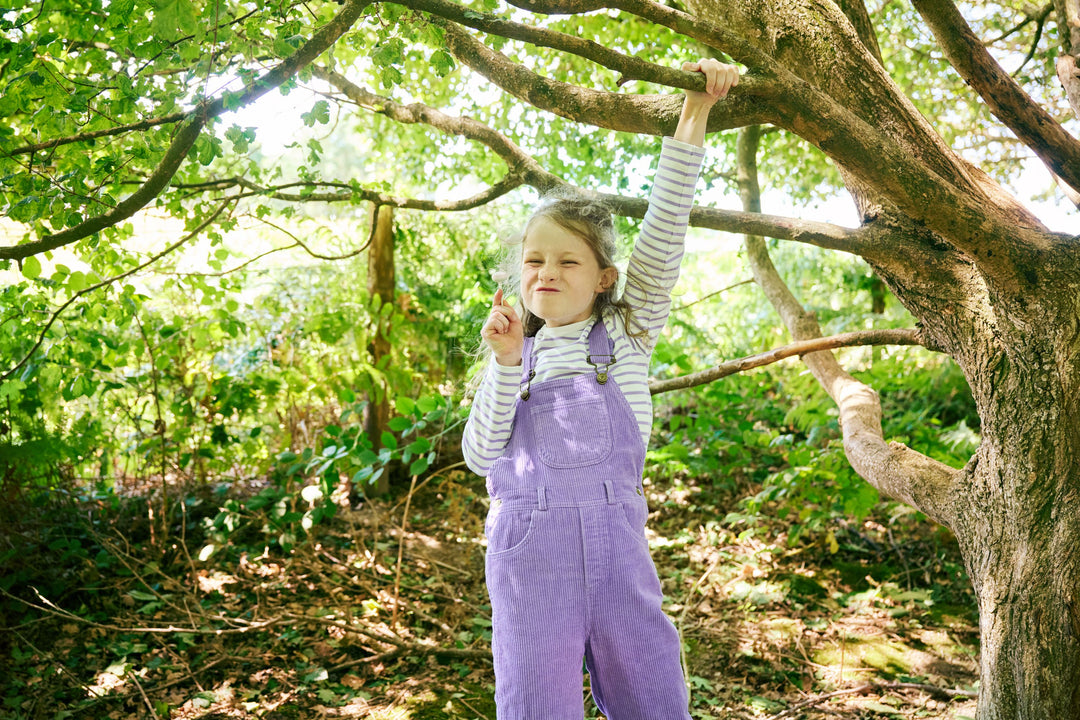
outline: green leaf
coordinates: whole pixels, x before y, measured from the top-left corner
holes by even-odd
[[[432,55],[430,61],[436,73],[440,77],[445,77],[451,73],[455,68],[455,62],[453,57],[445,51],[440,49],[435,51]]]
[[[408,418],[398,416],[390,419],[388,422],[388,427],[395,432],[401,432],[412,427],[412,421]]]
[[[173,41],[187,35],[195,34],[199,27],[196,9],[190,0],[155,0],[152,4],[153,10],[153,18],[151,26],[157,37]]]
[[[420,410],[425,415],[438,409],[442,404],[442,399],[440,396],[432,395],[425,395],[417,400],[416,405]]]
[[[142,601],[153,601],[159,599],[156,595],[137,590],[130,590],[127,594],[134,599]]]
[[[429,438],[418,438],[406,448],[407,452],[419,455],[427,452],[431,449],[431,444]]]
[[[329,108],[329,103],[325,100],[318,100],[310,111],[300,114],[306,126],[312,127],[316,124],[326,124],[330,121]]]
[[[410,465],[409,472],[410,475],[419,475],[423,473],[428,469],[429,465],[427,457],[419,457]]]
[[[22,261],[22,273],[25,278],[32,280],[40,276],[42,270],[40,262],[35,256],[29,256]]]

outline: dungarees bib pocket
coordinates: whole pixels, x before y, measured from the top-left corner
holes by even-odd
[[[552,468],[578,468],[597,464],[608,458],[612,451],[612,435],[609,416],[602,396],[595,395],[568,399],[564,399],[551,403],[539,404],[530,408],[531,417],[535,427],[538,455],[542,462]]]

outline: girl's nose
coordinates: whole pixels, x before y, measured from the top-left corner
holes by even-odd
[[[542,266],[539,274],[542,281],[554,280],[557,276],[555,267],[547,265]]]

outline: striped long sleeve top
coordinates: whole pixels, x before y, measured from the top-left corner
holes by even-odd
[[[703,148],[668,137],[664,139],[645,218],[628,263],[623,298],[631,305],[636,322],[648,332],[642,339],[629,336],[620,313],[609,313],[602,320],[614,345],[617,361],[608,372],[627,398],[646,446],[652,429],[652,402],[648,387],[648,372],[652,351],[670,312],[672,290],[677,280],[694,192],[704,155]],[[501,366],[492,359],[475,396],[463,437],[463,453],[469,468],[484,477],[492,463],[503,454],[511,434],[522,371],[521,366]],[[552,328],[544,326],[535,334],[534,345],[536,375],[532,383],[594,372],[586,362],[589,333],[596,319]]]

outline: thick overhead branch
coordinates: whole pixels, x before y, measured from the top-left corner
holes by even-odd
[[[60,247],[92,235],[129,218],[141,209],[166,188],[207,123],[227,110],[232,110],[250,103],[283,83],[313,61],[351,27],[371,0],[347,0],[336,16],[312,35],[297,51],[243,89],[201,104],[191,111],[186,119],[176,132],[164,157],[144,184],[106,213],[86,220],[71,228],[45,236],[41,240],[16,246],[0,247],[0,259],[19,259]]]
[[[649,0],[508,0],[509,4],[539,14],[578,14],[603,9],[617,9],[650,20],[727,54],[737,61],[755,70],[763,71],[774,63],[751,42],[737,32],[727,27],[720,17],[716,23],[705,17],[695,17]]]
[[[830,351],[805,353],[802,360],[839,408],[845,454],[855,471],[883,493],[912,505],[940,523],[951,527],[954,507],[952,495],[958,471],[898,443],[886,443],[882,430],[880,401],[876,392],[844,371]],[[745,239],[748,260],[756,280],[796,341],[808,341],[822,337],[821,330],[814,315],[805,311],[783,281],[770,259],[765,243],[761,237],[747,235]],[[756,159],[758,137],[756,128],[746,128],[738,134],[738,180],[744,208],[751,211],[760,209]]]
[[[444,28],[447,47],[454,57],[514,96],[536,107],[575,121],[585,121],[598,126],[619,131],[657,135],[672,135],[677,124],[681,98],[668,95],[626,95],[589,89],[542,77],[478,41],[454,23],[440,19],[436,22]],[[723,102],[714,107],[709,120],[710,132],[737,127],[748,123],[771,122],[775,115],[765,97],[776,97],[777,89],[769,79],[752,77],[743,78]]]
[[[398,3],[486,33],[566,52],[586,59],[620,74],[619,87],[630,81],[644,81],[687,90],[705,91],[705,80],[702,74],[689,72],[648,62],[613,50],[601,44],[565,33],[506,20],[493,14],[478,12],[448,0],[393,0]],[[750,83],[754,83],[757,79],[752,77]]]
[[[665,380],[652,380],[649,384],[650,393],[654,395],[670,391],[700,386],[731,375],[771,364],[790,357],[803,356],[809,353],[831,350],[843,347],[884,345],[922,345],[922,337],[917,329],[883,329],[845,333],[833,336],[799,341],[761,353],[725,362],[710,369]]]
[[[1080,191],[1080,140],[1072,136],[1047,112],[1033,100],[995,61],[969,26],[951,0],[912,0],[915,6],[932,30],[948,60],[961,76],[985,101],[993,113],[1019,137],[1057,175],[1075,190]]]

